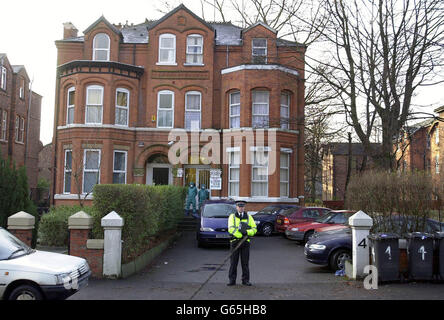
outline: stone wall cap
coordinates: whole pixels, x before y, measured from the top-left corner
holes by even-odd
[[[349,218],[349,225],[353,227],[372,227],[373,225],[373,219],[365,213],[364,212],[360,210]]]
[[[111,212],[101,219],[101,226],[104,227],[123,227],[124,223],[124,219],[118,215],[115,211],[113,211]]]
[[[104,239],[88,239],[87,242],[87,249],[104,249]]]
[[[93,220],[92,217],[83,211],[79,211],[68,218],[68,225],[69,229],[88,229],[92,228],[93,224]]]
[[[35,225],[35,217],[30,214],[23,211],[21,211],[8,217],[8,228],[33,229]]]

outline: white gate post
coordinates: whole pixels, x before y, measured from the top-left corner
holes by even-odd
[[[369,263],[369,245],[367,237],[371,228],[373,224],[373,219],[366,214],[362,211],[359,211],[353,215],[349,219],[349,224],[352,229],[352,263],[353,261],[352,277],[353,279],[362,278],[364,275],[364,269]]]
[[[122,228],[124,224],[124,220],[115,212],[113,211],[101,219],[101,225],[104,229],[104,249],[103,272],[103,277],[114,278],[119,278],[121,275],[122,240],[121,242],[121,238]]]

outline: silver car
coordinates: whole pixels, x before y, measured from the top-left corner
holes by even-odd
[[[91,272],[88,264],[85,259],[67,255],[35,250],[29,247],[6,230],[0,227],[0,299],[16,300],[64,299],[75,293],[81,288],[87,285]]]

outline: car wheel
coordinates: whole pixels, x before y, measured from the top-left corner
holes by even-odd
[[[13,290],[9,296],[9,300],[42,300],[43,296],[39,289],[34,286],[30,285],[21,285]]]
[[[306,243],[310,240],[314,233],[314,230],[310,230],[306,232],[305,231],[304,238],[304,243]]]
[[[330,268],[334,271],[341,270],[345,269],[345,261],[351,259],[351,255],[350,251],[342,249],[340,249],[333,253],[333,254],[330,259]]]
[[[273,230],[273,226],[271,224],[267,223],[262,227],[262,231],[261,231],[264,236],[268,237],[272,235]]]

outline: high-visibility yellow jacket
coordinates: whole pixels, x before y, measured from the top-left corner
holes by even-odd
[[[257,228],[254,220],[252,216],[248,214],[246,214],[247,218],[240,220],[240,216],[237,212],[232,214],[231,214],[228,219],[228,232],[232,235],[233,239],[230,241],[235,241],[242,238],[242,234],[239,230],[240,226],[240,223],[243,222],[247,223],[250,228],[247,231],[248,238],[247,241],[250,241],[249,237],[252,237],[257,233]]]

